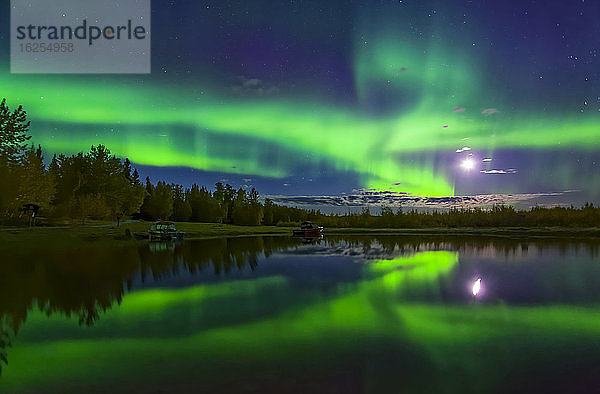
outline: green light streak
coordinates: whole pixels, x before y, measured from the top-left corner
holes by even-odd
[[[471,359],[464,354],[473,348],[484,348],[483,356],[478,357],[479,369],[489,369],[497,360],[498,355],[487,351],[486,345],[507,337],[524,339],[509,343],[509,353],[527,354],[528,348],[554,341],[554,347],[560,347],[562,337],[576,335],[582,343],[596,337],[600,329],[600,321],[595,310],[569,307],[513,308],[494,306],[485,308],[436,306],[415,304],[396,306],[391,312],[394,316],[382,316],[374,311],[369,301],[371,294],[362,291],[355,295],[339,299],[323,305],[265,320],[204,331],[184,337],[160,338],[122,338],[116,337],[61,340],[31,345],[19,342],[11,353],[11,362],[2,378],[2,385],[8,390],[26,390],[35,387],[66,387],[83,379],[87,385],[100,387],[108,381],[121,382],[140,381],[135,377],[146,376],[146,384],[164,383],[166,379],[175,381],[193,365],[196,373],[208,379],[221,376],[224,364],[236,369],[262,365],[294,365],[299,368],[303,360],[310,359],[314,367],[333,353],[339,356],[352,353],[354,348],[362,339],[382,335],[401,342],[407,338],[434,360],[438,373],[450,359],[459,371],[472,371]],[[152,305],[148,305],[146,313],[149,317],[155,312]],[[487,384],[494,385],[493,377],[486,373]],[[394,318],[399,323],[394,327],[389,325]],[[168,327],[171,321],[156,321]],[[31,318],[47,318],[41,314]],[[51,363],[44,354],[52,357]]]
[[[423,252],[410,257],[401,257],[391,260],[381,260],[368,266],[374,272],[385,272],[386,274],[383,278],[384,283],[391,287],[401,286],[406,282],[418,282],[422,283],[435,281],[441,276],[448,274],[458,262],[458,252],[440,251],[432,251],[430,252]]]
[[[368,99],[370,89],[375,85],[384,82],[392,89],[417,96],[415,104],[426,103],[448,107],[459,106],[471,101],[476,92],[476,83],[478,75],[466,55],[457,53],[456,49],[451,50],[436,44],[427,49],[420,48],[396,33],[390,29],[383,29],[367,35],[367,45],[357,40],[355,58],[355,82],[359,97],[364,100]]]
[[[390,29],[382,28],[366,35],[368,45],[356,41],[354,62],[356,90],[360,103],[366,103],[383,87],[394,95],[410,97],[406,104],[381,116],[370,116],[353,108],[343,107],[318,100],[312,102],[287,98],[267,99],[232,99],[215,95],[195,87],[149,86],[115,81],[108,83],[94,77],[79,80],[57,76],[7,75],[0,77],[3,93],[12,104],[24,104],[34,122],[32,131],[36,142],[44,145],[52,152],[76,152],[88,149],[91,144],[105,143],[116,153],[140,164],[167,166],[186,166],[204,170],[282,178],[293,174],[297,161],[308,153],[340,170],[358,172],[365,187],[406,192],[417,195],[454,196],[454,187],[448,175],[452,169],[436,168],[432,159],[410,162],[402,155],[454,150],[466,144],[460,139],[469,136],[468,147],[489,153],[498,148],[560,148],[596,149],[600,144],[597,116],[554,116],[504,111],[502,104],[482,83],[483,77],[470,57],[436,42],[424,47],[397,35]],[[202,135],[207,132],[225,136],[246,136],[256,142],[244,145],[243,153],[216,151],[202,142]],[[103,127],[114,125],[120,132],[99,134],[88,131],[57,138],[55,131],[36,128],[36,121]],[[277,163],[264,163],[261,140],[295,153],[297,157],[280,157]],[[188,143],[178,145],[178,129],[183,127],[193,136]],[[490,116],[479,113],[487,107],[498,107],[502,112]],[[466,112],[452,112],[455,106],[466,107]]]
[[[164,124],[166,129],[177,125],[194,127],[198,134],[206,130],[233,135],[243,135],[274,142],[295,151],[315,153],[335,165],[338,169],[353,170],[363,174],[368,182],[387,184],[402,182],[405,190],[434,195],[453,194],[453,188],[442,177],[432,172],[431,168],[399,163],[384,156],[376,157],[381,148],[372,141],[386,128],[386,122],[378,122],[343,109],[287,100],[248,102],[234,101],[226,105],[214,104],[220,100],[214,97],[207,97],[191,107],[190,102],[198,102],[184,91],[172,99],[171,106],[177,109],[159,107],[146,97],[141,101],[135,99],[136,93],[125,90],[109,90],[99,84],[87,83],[84,89],[78,90],[78,84],[66,82],[59,92],[54,81],[46,82],[31,77],[28,83],[32,88],[22,92],[19,88],[24,81],[6,80],[7,91],[20,92],[10,95],[19,103],[26,103],[30,113],[36,119],[86,124],[109,124],[113,122],[134,127],[138,130],[128,130],[126,136],[80,136],[54,141],[51,134],[35,135],[37,143],[42,143],[50,149],[72,152],[88,148],[94,141],[108,144],[116,154],[130,157],[132,161],[144,164],[169,165],[188,165],[195,168],[232,172],[231,167],[243,168],[243,173],[280,177],[290,174],[285,163],[276,169],[261,164],[259,157],[237,160],[210,157],[210,150],[203,156],[196,151],[180,152],[168,142],[161,143],[143,126]],[[156,102],[163,101],[170,96],[150,90],[136,94],[156,95]],[[96,97],[92,102],[71,99],[83,95]]]
[[[251,374],[254,368],[319,368],[320,362],[331,368],[332,355],[338,360],[355,355],[358,344],[369,338],[378,338],[402,347],[409,357],[425,357],[433,375],[444,374],[451,360],[453,367],[443,384],[454,381],[459,388],[462,383],[455,377],[487,371],[472,383],[488,387],[501,383],[504,375],[494,373],[499,359],[513,361],[513,354],[535,358],[541,347],[568,352],[573,344],[564,338],[574,338],[582,344],[594,343],[600,329],[600,318],[595,309],[565,306],[526,307],[445,305],[409,303],[397,298],[398,291],[410,286],[431,284],[448,274],[456,265],[459,256],[454,252],[434,251],[364,265],[367,278],[350,287],[346,286],[335,295],[297,308],[287,308],[282,313],[195,330],[221,314],[225,305],[230,306],[233,315],[256,307],[259,292],[284,300],[299,290],[279,276],[178,289],[151,289],[127,295],[119,308],[113,308],[103,315],[93,330],[78,327],[75,319],[54,315],[50,317],[40,311],[31,313],[10,353],[10,364],[5,368],[0,385],[7,391],[25,391],[48,387],[67,391],[84,382],[87,387],[105,387],[106,382],[119,382],[121,388],[136,385],[136,389],[177,381],[189,373],[217,383],[233,371],[244,371]],[[181,320],[186,325],[187,334],[173,328]],[[208,302],[215,302],[222,307],[208,312]],[[503,343],[503,352],[495,350],[496,343]],[[43,340],[36,340],[35,334],[43,333]],[[481,350],[472,356],[473,349]]]
[[[78,137],[76,142],[65,139],[43,138],[36,138],[36,142],[41,143],[50,152],[58,152],[74,154],[79,152],[88,150],[90,146],[101,143],[109,147],[113,153],[123,157],[128,157],[138,164],[160,166],[182,166],[210,171],[217,171],[234,174],[258,174],[268,177],[280,178],[287,175],[287,171],[282,168],[275,168],[262,165],[258,152],[251,156],[234,158],[224,157],[215,157],[209,154],[203,149],[184,151],[175,148],[173,142],[169,138],[158,135],[145,135],[136,129],[119,136],[108,136],[96,137],[84,135]]]

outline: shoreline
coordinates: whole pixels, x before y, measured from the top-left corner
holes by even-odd
[[[521,227],[454,227],[450,228],[434,227],[432,228],[380,229],[360,228],[333,228],[329,231],[325,230],[325,235],[396,235],[400,236],[404,235],[415,236],[479,236],[502,237],[510,236],[527,237],[549,237],[600,238],[600,227],[533,227],[529,228]]]
[[[600,227],[502,227],[498,228],[482,227],[466,227],[444,228],[437,227],[433,228],[325,228],[325,236],[351,235],[355,236],[366,235],[405,236],[467,236],[490,237],[516,237],[523,238],[534,237],[571,238],[600,238]],[[0,226],[0,244],[7,247],[12,241],[18,243],[29,242],[37,244],[56,241],[60,243],[74,240],[91,241],[107,240],[118,241],[133,241],[136,233],[146,232],[151,223],[142,221],[128,222],[117,227],[114,222],[91,221],[87,224],[44,227],[20,227]],[[294,228],[290,227],[264,226],[244,226],[210,223],[177,222],[177,228],[185,233],[187,239],[242,236],[290,236]]]

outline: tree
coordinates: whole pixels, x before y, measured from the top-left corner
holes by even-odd
[[[122,160],[111,154],[110,150],[102,145],[92,146],[89,153],[70,156],[61,155],[53,157],[48,171],[56,181],[56,196],[53,202],[57,216],[63,216],[78,217],[84,220],[88,217],[99,219],[115,218],[118,226],[123,216],[138,212],[143,202],[145,193],[143,185],[139,182],[139,176],[132,166],[128,159]]]
[[[0,158],[10,164],[19,164],[27,150],[27,142],[32,138],[28,134],[30,123],[27,119],[27,114],[20,105],[13,113],[6,104],[6,98],[0,104]]]
[[[71,156],[60,155],[50,163],[49,171],[55,180],[56,184],[56,192],[54,200],[54,215],[58,217],[80,217],[79,203],[78,200],[83,193],[83,187],[88,176],[89,166],[83,153]]]
[[[266,225],[275,225],[276,223],[275,221],[274,223],[275,206],[272,200],[268,198],[265,199],[265,200],[263,213],[264,211],[263,223]]]
[[[232,213],[236,191],[231,185],[227,184],[224,187],[221,182],[215,183],[215,191],[213,194],[213,196],[218,203],[222,210],[224,215],[224,223],[232,223]]]
[[[17,184],[11,168],[6,161],[0,160],[0,221],[9,218],[13,212],[14,207],[17,194]]]
[[[394,223],[395,215],[393,211],[390,207],[386,206],[384,206],[383,208],[382,206],[381,217],[381,225],[388,228],[393,227]]]
[[[28,134],[30,123],[27,119],[27,114],[20,105],[13,113],[6,104],[6,98],[0,102],[0,220],[12,219],[16,216],[18,205],[18,177],[24,173],[16,174],[16,170],[20,169],[27,152],[27,141],[32,138]]]
[[[55,181],[50,173],[46,169],[43,160],[41,145],[35,150],[33,146],[26,150],[21,166],[17,167],[14,172],[17,183],[17,193],[15,201],[15,208],[19,209],[25,204],[34,204],[39,206],[43,210],[49,210],[55,194]]]
[[[214,196],[207,190],[203,186],[201,189],[198,185],[194,184],[191,188],[186,191],[186,200],[190,205],[191,211],[192,211],[190,219],[195,222],[208,222],[217,223],[222,221],[224,215],[222,209]]]
[[[152,220],[150,216],[150,212],[148,212],[150,201],[154,188],[154,187],[149,178],[150,177],[146,177],[144,197],[142,205],[140,208],[140,213],[143,218],[149,220],[147,219]]]
[[[104,196],[98,193],[88,193],[77,196],[75,201],[74,210],[75,216],[80,218],[84,224],[86,218],[99,219],[105,219],[109,217],[111,213],[110,207],[108,205]]]
[[[263,218],[263,208],[258,199],[258,194],[254,188],[247,194],[241,187],[237,192],[233,205],[232,212],[232,221],[234,224],[245,225],[259,225]]]
[[[178,221],[185,221],[189,220],[192,214],[192,209],[188,201],[186,201],[185,194],[181,185],[172,184],[171,187],[173,195],[173,220]]]
[[[122,163],[118,160],[116,172],[112,174],[109,180],[110,186],[106,192],[106,199],[112,215],[117,221],[117,227],[120,223],[120,220],[125,216],[138,212],[144,200],[145,192],[144,188],[140,182],[137,170],[132,170],[130,161],[127,159]]]
[[[152,187],[152,192],[144,201],[142,208],[143,213],[145,218],[150,220],[163,219],[169,219],[173,213],[173,193],[170,186],[163,182],[158,182],[155,187]],[[148,189],[149,179],[147,181],[147,191]]]

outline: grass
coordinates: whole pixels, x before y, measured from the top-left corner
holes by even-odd
[[[43,249],[49,247],[62,247],[77,246],[83,242],[104,241],[127,243],[133,242],[135,238],[131,234],[146,233],[151,223],[142,221],[123,224],[117,228],[114,222],[89,221],[83,225],[70,225],[27,228],[29,227],[0,227],[0,250],[15,247],[29,249],[35,248]],[[178,230],[183,231],[187,239],[229,236],[290,235],[292,228],[269,226],[240,226],[212,223],[199,223],[181,222],[176,224]]]
[[[142,221],[123,224],[117,228],[114,222],[90,221],[83,225],[66,225],[62,226],[29,228],[25,227],[0,227],[0,249],[38,249],[62,247],[66,248],[73,247],[92,241],[130,244],[135,239],[131,234],[146,232],[151,223]],[[600,237],[600,228],[577,228],[555,227],[525,228],[521,227],[509,227],[505,228],[434,228],[400,229],[340,228],[332,228],[326,229],[326,235],[410,235],[414,236],[423,235],[451,235],[482,236],[519,238],[536,237],[569,238],[595,238]],[[224,224],[179,222],[176,227],[185,233],[186,239],[217,237],[273,235],[291,235],[292,227],[264,226],[240,226]]]

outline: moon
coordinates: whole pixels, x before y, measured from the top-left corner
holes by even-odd
[[[469,171],[475,168],[475,161],[471,158],[466,158],[461,164],[461,166],[464,170]]]

